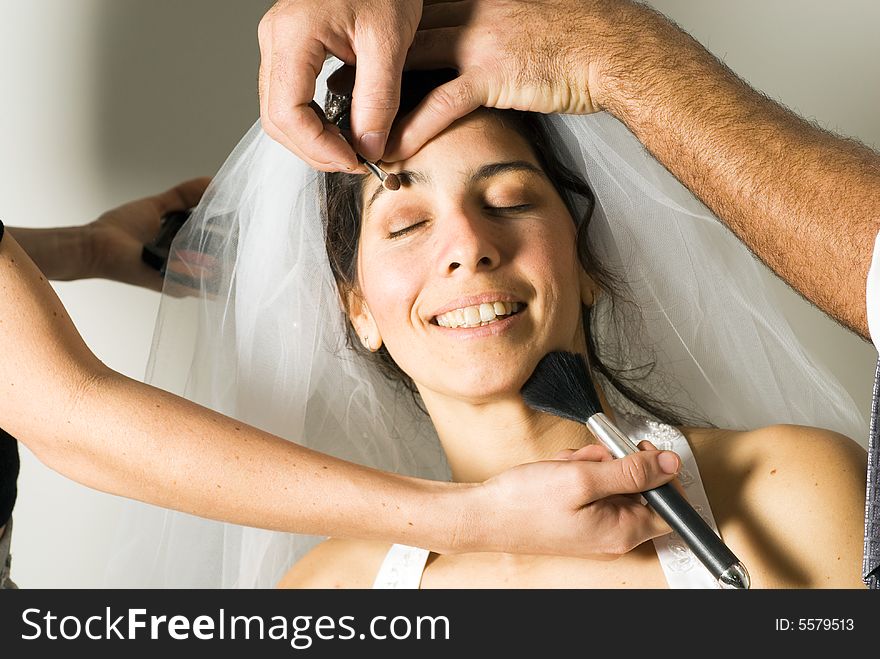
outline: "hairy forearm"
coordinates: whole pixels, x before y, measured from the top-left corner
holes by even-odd
[[[9,227],[7,229],[37,266],[50,280],[68,281],[96,276],[91,270],[92,252],[87,226],[71,227],[40,229]]]
[[[797,291],[844,325],[868,337],[864,291],[875,236],[880,228],[880,155],[857,142],[834,135],[808,122],[749,87],[694,40],[653,11],[627,3],[615,18],[631,28],[609,41],[601,72],[600,104],[624,122],[649,150],[723,221],[754,253]]]

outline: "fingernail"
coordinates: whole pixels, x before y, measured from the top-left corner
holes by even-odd
[[[381,159],[383,155],[387,138],[387,132],[376,132],[365,133],[360,137],[359,144],[360,153],[368,160],[372,161]]]
[[[678,472],[680,464],[680,461],[676,453],[666,451],[662,451],[658,457],[658,461],[662,470],[668,474],[674,474]]]

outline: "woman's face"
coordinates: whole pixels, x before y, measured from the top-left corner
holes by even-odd
[[[579,265],[575,243],[575,226],[568,211],[523,138],[487,113],[478,112],[456,123],[411,158],[387,168],[401,175],[402,187],[397,191],[384,191],[372,177],[365,184],[363,217],[357,269],[363,304],[356,299],[349,307],[359,336],[370,335],[374,346],[379,336],[399,366],[414,379],[424,397],[430,391],[460,399],[485,402],[501,395],[517,393],[543,355],[554,349],[585,351],[581,320],[581,299],[591,299],[592,284]]]

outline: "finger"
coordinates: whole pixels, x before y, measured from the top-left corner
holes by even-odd
[[[300,43],[279,42],[276,35],[272,40],[268,74],[263,73],[263,91],[261,97],[261,118],[266,132],[312,166],[325,171],[343,171],[357,166],[357,160],[351,147],[331,131],[326,130],[325,124],[311,106],[315,92],[315,82],[324,63],[324,50],[320,43],[313,40],[306,40]]]
[[[270,83],[268,110],[271,121],[281,132],[313,166],[317,164],[321,169],[331,168],[343,170],[350,170],[357,166],[356,157],[351,147],[334,132],[327,130],[327,122],[315,110],[313,99],[316,79],[321,68],[298,67],[293,71],[286,62],[288,55],[275,53],[273,57],[278,63],[277,73],[273,73]]]
[[[599,540],[598,553],[590,556],[601,560],[616,560],[648,540],[668,534],[671,530],[662,518],[645,505],[625,495],[609,497],[601,501],[601,514],[597,517],[595,508],[588,506],[583,509],[583,513],[588,517],[592,535]]]
[[[595,462],[601,462],[613,460],[613,456],[607,448],[598,444],[593,444],[581,448],[573,452],[569,459],[590,461]]]
[[[677,474],[681,467],[681,458],[675,453],[671,451],[662,451],[659,458],[664,469],[668,472]],[[648,440],[643,440],[637,445],[641,451],[657,451],[658,449],[653,443]]]
[[[352,99],[351,128],[357,150],[368,160],[375,161],[383,158],[388,135],[399,107],[401,79],[406,52],[412,41],[401,36],[392,37],[367,33],[357,40],[355,47],[358,64],[356,70]]]
[[[677,456],[678,460],[678,467],[675,469],[676,475],[681,467],[681,458],[672,452],[667,450],[666,453],[671,453],[674,455],[666,456],[660,456],[660,460],[668,461],[670,466],[666,469],[672,469],[673,460],[674,460],[673,456]],[[658,450],[654,444],[648,440],[643,440],[638,444],[638,448],[643,451],[654,451]],[[686,492],[677,477],[671,481],[672,486],[687,500]]]
[[[208,177],[201,177],[183,182],[158,195],[154,198],[160,215],[164,215],[170,212],[186,210],[197,206],[212,179]]]
[[[443,2],[424,5],[418,30],[461,26],[466,24],[473,11],[473,3],[463,0],[452,2]]]
[[[558,452],[553,456],[552,460],[565,460],[569,459],[571,455],[575,454],[575,449],[563,449]]]
[[[313,167],[315,163],[301,153],[300,149],[286,137],[279,127],[272,122],[269,113],[269,93],[272,65],[273,41],[273,28],[265,17],[260,23],[258,31],[261,60],[260,61],[258,83],[258,94],[260,109],[261,125],[266,133]]]
[[[417,31],[407,54],[404,69],[409,70],[422,70],[446,68],[458,68],[458,48],[463,32],[460,28],[450,27]]]
[[[156,207],[157,213],[161,216],[174,211],[186,210],[197,206],[206,189],[212,180],[208,177],[201,177],[186,181],[150,198]]]
[[[158,292],[162,292],[164,282],[164,278],[160,273],[153,269],[141,264],[138,268],[138,272],[136,284],[144,288]]]
[[[408,158],[418,151],[424,144],[444,130],[456,120],[468,114],[485,103],[487,92],[483,82],[474,75],[465,74],[433,90],[426,97],[407,117],[402,120],[392,136],[384,157],[385,162],[392,162]]]
[[[672,530],[666,522],[651,508],[637,501],[627,498],[621,498],[615,503],[618,507],[618,527],[624,535],[622,548],[628,551],[648,540],[668,534]]]
[[[664,470],[664,465],[669,466],[669,461],[677,469],[679,462],[676,454],[666,451],[641,451],[612,461],[598,463],[594,465],[595,488],[593,494],[596,499],[618,494],[643,492],[667,483],[674,478],[674,474]],[[673,457],[665,457],[661,460],[663,454]]]
[[[258,74],[258,95],[261,119],[265,131],[270,123],[268,116],[268,95],[271,64],[272,42],[272,32],[265,18],[259,25],[258,30],[258,37],[260,52],[260,62]]]

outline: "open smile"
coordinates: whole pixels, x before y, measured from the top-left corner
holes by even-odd
[[[478,306],[465,307],[442,314],[434,318],[431,324],[439,331],[448,336],[465,339],[487,337],[499,335],[518,323],[527,307],[525,303],[517,302],[499,303],[484,303]]]
[[[511,316],[515,315],[525,308],[525,303],[515,302],[496,301],[454,309],[436,316],[432,319],[432,323],[441,327],[453,329],[460,328],[472,328],[485,326]]]

